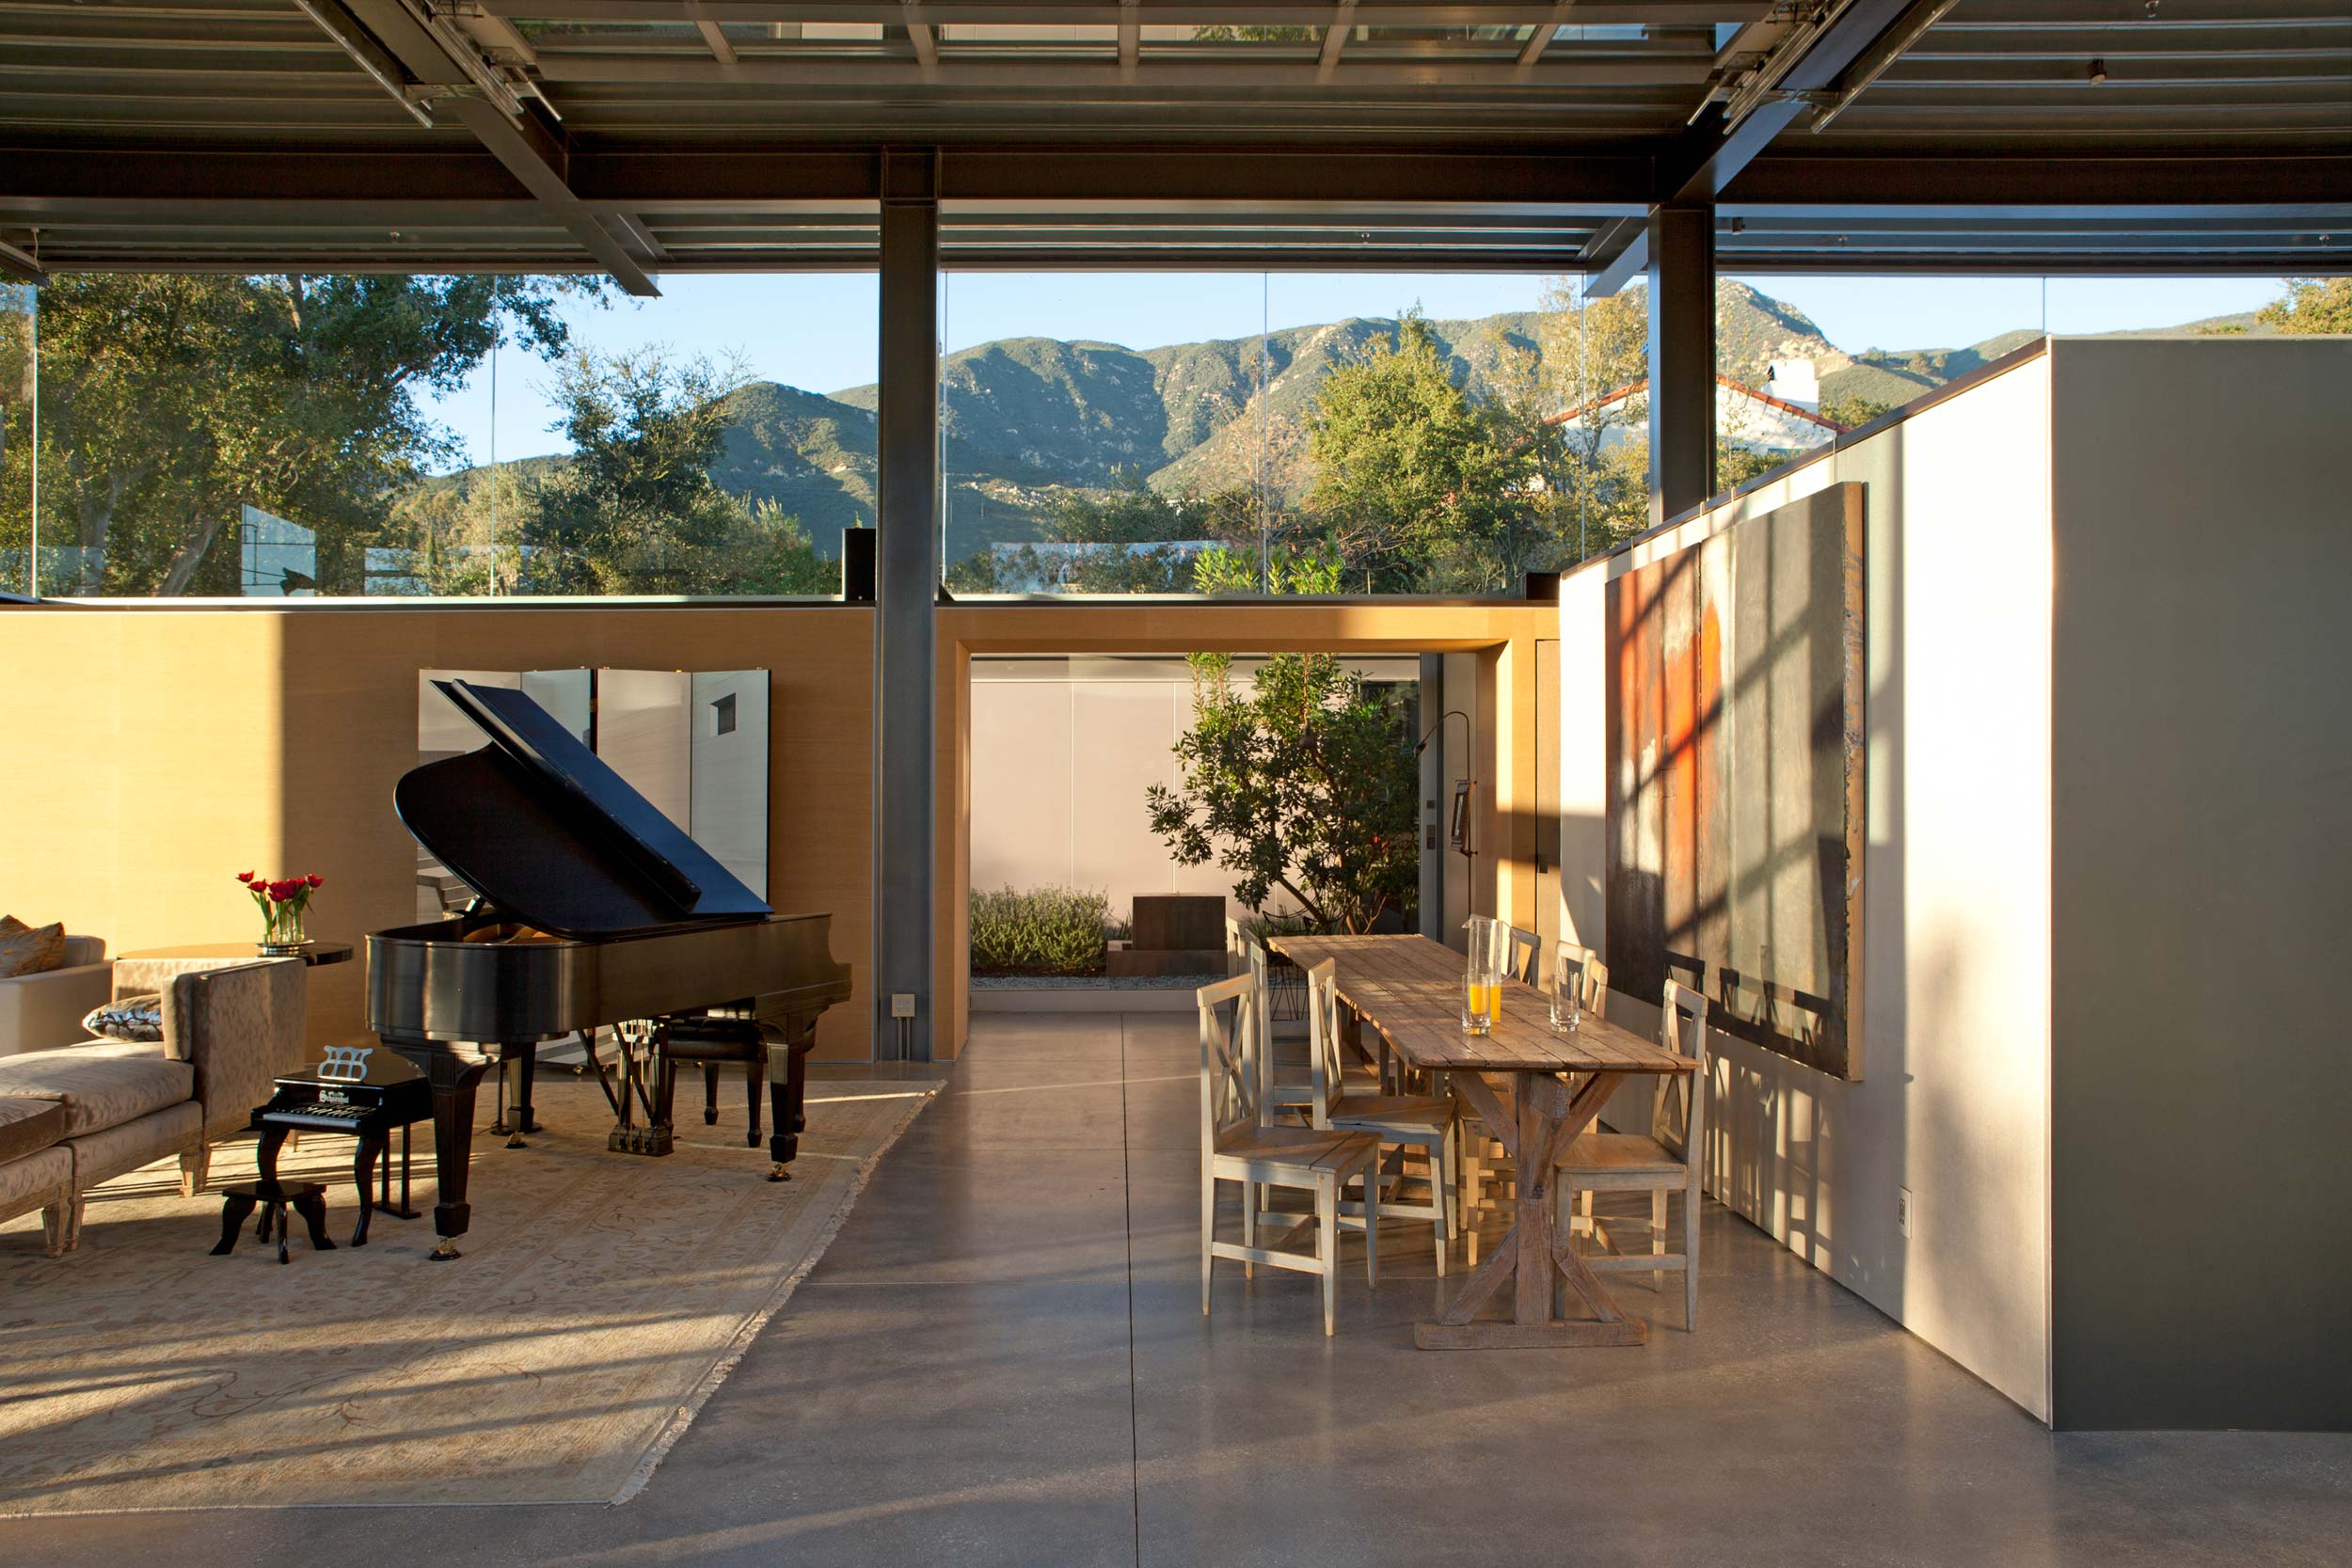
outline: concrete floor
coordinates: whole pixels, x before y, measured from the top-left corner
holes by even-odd
[[[183,1568],[402,1564],[749,1564],[1287,1565],[1470,1562],[1719,1564],[2343,1564],[2352,1551],[2352,1438],[2246,1434],[2051,1435],[2002,1398],[1720,1209],[1706,1216],[1700,1334],[1683,1333],[1678,1283],[1661,1296],[1628,1278],[1619,1298],[1655,1326],[1639,1350],[1428,1354],[1411,1348],[1409,1325],[1442,1299],[1423,1230],[1398,1223],[1384,1246],[1381,1291],[1368,1295],[1351,1240],[1337,1338],[1321,1336],[1312,1279],[1220,1268],[1214,1318],[1198,1311],[1198,1049],[1189,1019],[1165,1014],[982,1017],[946,1090],[883,1163],[835,1244],[638,1497],[621,1508],[326,1509],[0,1522],[0,1560],[54,1567],[149,1560]]]

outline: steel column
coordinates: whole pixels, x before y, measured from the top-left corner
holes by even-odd
[[[1420,799],[1418,929],[1421,935],[1442,943],[1447,942],[1444,912],[1450,798],[1447,793],[1443,736],[1433,738],[1418,756]],[[1443,655],[1419,655],[1419,696],[1415,725],[1418,734],[1442,728],[1441,718],[1447,711]]]
[[[1677,206],[1653,209],[1648,221],[1647,351],[1649,380],[1650,521],[1653,526],[1707,500],[1714,491],[1715,404],[1714,216],[1712,206]]]
[[[941,579],[937,507],[938,285],[939,216],[935,153],[928,149],[883,154],[880,251],[877,546],[874,997],[877,1058],[928,1060],[932,1058],[935,785],[935,597]],[[912,998],[912,1019],[894,1017],[893,998]]]

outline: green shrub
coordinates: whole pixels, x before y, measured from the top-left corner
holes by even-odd
[[[970,928],[972,971],[983,974],[1092,974],[1105,972],[1107,898],[1104,893],[1065,888],[1039,888],[1022,891],[1007,887],[989,892],[974,890],[971,895]]]

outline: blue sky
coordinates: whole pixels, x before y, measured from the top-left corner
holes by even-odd
[[[1539,277],[1465,274],[956,274],[944,279],[943,336],[950,352],[999,338],[1029,335],[1093,339],[1143,348],[1363,316],[1387,316],[1417,302],[1432,317],[1469,317],[1536,307],[1547,280]],[[1960,347],[2017,327],[2074,334],[2166,325],[2257,308],[2281,293],[2276,278],[2042,278],[1773,277],[1745,279],[1812,316],[1830,341],[1846,350]],[[572,310],[576,341],[607,351],[660,342],[682,356],[739,357],[753,375],[827,393],[874,380],[876,286],[872,274],[664,277],[662,298]],[[545,395],[548,367],[517,350],[497,356],[495,452],[501,461],[564,449]],[[492,376],[486,366],[463,391],[440,402],[433,412],[462,436],[476,463],[492,456]]]

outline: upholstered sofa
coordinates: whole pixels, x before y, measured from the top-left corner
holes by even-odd
[[[251,1110],[268,1098],[274,1077],[299,1066],[304,1053],[306,982],[301,959],[217,962],[117,960],[112,971],[112,999],[160,994],[162,1040],[151,1044],[93,1039],[23,1052],[0,1060],[0,1220],[42,1209],[45,1249],[54,1256],[77,1244],[86,1194],[110,1178],[177,1153],[183,1194],[192,1196],[203,1188],[212,1145],[247,1127]]]
[[[26,1051],[64,1045],[87,1037],[80,1022],[88,1012],[111,1000],[110,967],[105,963],[103,939],[67,934],[65,966],[34,974],[0,978],[0,1058]]]

